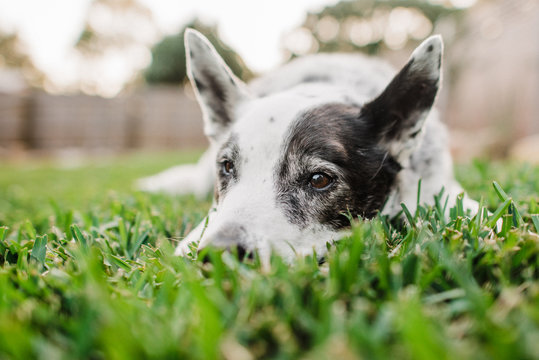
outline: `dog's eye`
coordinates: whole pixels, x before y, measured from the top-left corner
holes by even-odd
[[[232,175],[232,172],[233,174],[235,168],[234,168],[234,163],[228,160],[224,160],[221,164],[223,174],[227,176]]]
[[[311,175],[310,184],[314,189],[319,190],[324,190],[328,187],[333,183],[333,179],[328,175],[323,173],[315,173]]]

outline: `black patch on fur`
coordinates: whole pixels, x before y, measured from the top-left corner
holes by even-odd
[[[433,45],[429,45],[427,49],[428,52],[432,52],[434,48],[433,49]]]
[[[395,77],[382,93],[374,100],[364,106],[361,115],[363,118],[370,119],[369,123],[373,126],[369,131],[375,136],[386,141],[390,141],[398,138],[404,130],[408,129],[414,126],[417,122],[432,106],[435,99],[438,88],[438,79],[432,79],[427,72],[421,72],[421,70],[411,69],[415,59],[411,59]]]
[[[202,70],[202,77],[208,84],[213,96],[218,100],[222,102],[224,102],[227,100],[226,91],[223,86],[218,79],[218,78],[205,69],[203,72]]]
[[[231,134],[229,138],[222,146],[218,152],[217,157],[216,170],[217,168],[217,180],[214,193],[214,197],[217,204],[219,199],[226,193],[232,182],[237,182],[240,174],[240,164],[241,160],[240,155],[240,150],[237,144],[237,134]],[[234,164],[234,171],[228,175],[224,173],[223,167],[223,163],[226,159]]]
[[[206,89],[206,85],[202,83],[199,79],[195,77],[194,79],[195,85],[199,92],[201,93],[205,91]]]
[[[337,103],[333,103],[317,107],[305,112],[292,124],[282,151],[282,157],[275,170],[277,193],[277,205],[283,208],[289,221],[303,227],[310,223],[316,222],[329,226],[334,229],[340,229],[349,226],[350,222],[346,214],[371,218],[381,209],[394,185],[395,179],[401,167],[377,141],[376,135],[372,133],[372,127],[368,120],[362,117],[360,107]],[[333,183],[326,191],[318,191],[309,186],[311,175],[317,172],[323,172],[335,179]],[[324,163],[332,164],[327,167]]]
[[[226,88],[216,75],[205,69],[196,72],[193,76],[195,85],[203,98],[208,110],[212,112],[211,117],[212,121],[224,126],[226,126],[230,124],[232,120],[229,107],[227,103],[228,98]]]

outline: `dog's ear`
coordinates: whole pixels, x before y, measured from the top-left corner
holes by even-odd
[[[245,84],[235,76],[207,39],[197,31],[192,29],[187,29],[185,33],[185,44],[187,63],[187,73],[202,108],[204,119],[204,132],[211,139],[217,139],[223,134],[234,120],[236,105],[249,97]]]
[[[380,95],[372,101],[366,104],[362,110],[362,115],[368,119],[373,131],[378,137],[380,141],[400,163],[404,166],[418,143],[427,116],[434,102],[441,80],[441,66],[443,47],[441,36],[431,36],[415,49],[406,65],[404,66]]]

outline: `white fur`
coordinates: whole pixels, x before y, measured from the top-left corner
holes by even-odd
[[[238,224],[248,233],[243,244],[252,249],[256,249],[265,258],[274,250],[290,261],[296,256],[315,252],[320,255],[325,252],[327,243],[338,240],[343,234],[315,222],[303,228],[290,223],[276,204],[274,174],[290,124],[302,111],[323,103],[340,102],[363,104],[381,93],[396,72],[384,62],[359,55],[319,55],[306,57],[292,62],[276,72],[253,81],[248,87],[233,75],[206,39],[194,31],[188,31],[186,37],[189,77],[194,85],[196,77],[212,74],[227,96],[226,108],[233,116],[234,122],[228,127],[211,120],[213,114],[211,93],[196,91],[204,114],[205,130],[211,144],[210,148],[197,164],[175,167],[157,175],[140,180],[139,187],[147,191],[162,191],[175,194],[194,193],[201,197],[212,190],[216,172],[217,152],[230,133],[240,134],[238,145],[242,152],[241,177],[219,202],[214,204],[206,219],[193,230],[177,248],[177,255],[187,254],[190,244],[200,241],[199,249],[210,245],[225,246],[221,242],[227,229]],[[422,130],[421,136],[388,143],[388,150],[405,167],[398,176],[396,185],[382,212],[393,215],[400,211],[400,203],[404,202],[411,211],[415,211],[418,180],[422,178],[421,197],[422,203],[433,203],[433,197],[443,186],[452,201],[462,190],[460,185],[454,180],[451,159],[446,142],[445,127],[439,122],[437,111],[430,111],[409,133]],[[413,52],[413,67],[424,70],[435,79],[440,75],[437,60],[442,52],[442,40],[436,36],[428,39]],[[420,161],[422,154],[433,151],[439,154],[438,162],[427,169],[414,169],[411,163]],[[333,81],[303,83],[305,77],[313,73],[322,78],[327,77]],[[465,205],[476,211],[477,203],[466,198]],[[430,141],[423,136],[435,136],[435,141]]]

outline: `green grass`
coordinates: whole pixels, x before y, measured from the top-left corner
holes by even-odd
[[[211,262],[174,257],[173,251],[176,241],[204,216],[210,200],[200,203],[189,197],[180,198],[138,193],[131,188],[134,179],[196,156],[127,156],[74,169],[59,169],[44,163],[0,164],[0,359],[60,358],[123,359],[150,358],[239,359],[262,358],[352,359],[356,358],[403,359],[539,359],[539,169],[521,165],[476,163],[458,168],[457,174],[474,199],[481,199],[494,215],[468,218],[457,204],[448,220],[440,217],[444,202],[442,197],[435,208],[421,208],[414,214],[406,214],[409,222],[397,225],[385,218],[356,222],[351,235],[330,248],[326,264],[320,266],[313,256],[298,260],[294,266],[285,265],[278,256],[271,259],[271,269],[262,269],[258,259],[240,264],[233,254],[210,250]],[[504,224],[498,233],[494,223],[501,218]]]

